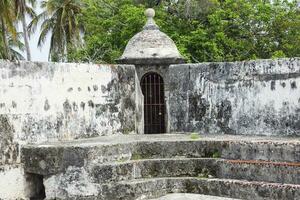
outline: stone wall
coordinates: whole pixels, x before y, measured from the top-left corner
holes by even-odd
[[[289,136],[294,135],[300,136],[300,58],[294,58],[292,59],[264,60],[228,63],[209,63],[178,65],[174,65],[170,67],[170,95],[169,93],[170,127],[171,131],[179,132],[186,131],[208,133],[243,134],[264,135],[282,135]]]
[[[0,61],[0,180],[7,182],[8,178],[10,181],[5,190],[0,190],[0,199],[5,197],[5,199],[24,198],[26,195],[26,186],[22,183],[27,180],[20,164],[19,153],[22,144],[42,143],[46,141],[69,140],[116,134],[120,134],[143,133],[143,123],[142,126],[143,107],[141,104],[143,97],[140,91],[137,75],[134,66],[118,65],[120,66],[108,65],[77,64],[35,63],[24,62],[16,63]],[[0,181],[0,188],[3,188],[2,182]],[[9,177],[16,177],[16,179],[11,179]],[[135,122],[139,119],[139,123]],[[19,191],[15,191],[17,187]]]
[[[136,96],[136,112],[135,114],[136,118],[135,122],[136,132],[138,134],[144,134],[144,97],[142,93],[142,91],[140,85],[140,81],[136,81],[139,80],[137,73],[136,75],[135,88],[136,88],[135,92]]]

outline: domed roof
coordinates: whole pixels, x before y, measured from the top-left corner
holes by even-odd
[[[136,64],[162,64],[183,63],[184,61],[183,57],[180,54],[173,40],[164,33],[160,31],[153,18],[155,15],[155,11],[152,9],[146,9],[145,14],[148,19],[146,24],[143,28],[143,30],[130,39],[121,58],[117,60],[119,63]]]

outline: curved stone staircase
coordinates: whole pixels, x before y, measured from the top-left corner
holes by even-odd
[[[84,142],[66,143],[60,145],[54,144],[35,147],[29,146],[24,148],[23,155],[26,170],[31,173],[36,173],[46,176],[57,173],[63,173],[70,166],[80,165],[87,169],[90,178],[100,191],[98,196],[78,196],[77,199],[106,199],[110,200],[117,199],[128,200],[157,198],[170,193],[191,193],[252,200],[269,199],[296,200],[300,199],[300,142],[295,139],[274,139],[262,137],[220,136],[215,137],[209,136],[203,136],[192,140],[189,135],[166,135],[164,136],[129,136],[111,143],[109,139],[103,142],[103,138],[97,141],[89,140]],[[46,163],[41,167],[41,160]]]

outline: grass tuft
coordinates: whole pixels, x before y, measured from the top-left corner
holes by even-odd
[[[141,160],[142,158],[142,156],[138,154],[134,154],[131,156],[131,160]]]
[[[202,173],[198,174],[198,178],[212,178],[215,177],[211,174],[210,170],[205,167],[204,167],[201,172]]]
[[[212,157],[215,158],[220,158],[221,157],[221,153],[219,151],[215,151],[217,152],[214,152]]]
[[[199,133],[191,133],[190,136],[191,139],[194,140],[200,139],[200,137]]]

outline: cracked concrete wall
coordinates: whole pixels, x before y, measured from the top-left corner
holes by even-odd
[[[143,98],[140,91],[138,78],[134,66],[126,65],[100,65],[86,64],[23,62],[16,63],[4,61],[0,61],[0,170],[0,180],[6,180],[10,177],[6,175],[13,173],[15,177],[19,177],[5,190],[0,190],[0,199],[4,197],[7,199],[24,198],[26,195],[26,187],[23,183],[26,179],[20,163],[19,154],[19,150],[23,144],[40,143],[47,141],[65,140],[69,140],[115,134],[122,134],[143,133],[143,126],[136,122],[137,119],[142,124],[143,109],[140,105]],[[19,184],[25,187],[18,192],[13,192]],[[2,182],[0,182],[0,188],[2,188]]]
[[[206,63],[196,64],[174,65],[170,67],[170,93],[169,98],[171,131],[186,131],[208,133],[246,134],[259,135],[265,135],[300,136],[300,58],[292,58],[290,59],[262,60],[228,63]]]

